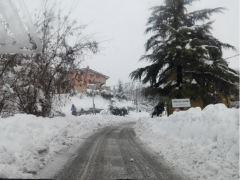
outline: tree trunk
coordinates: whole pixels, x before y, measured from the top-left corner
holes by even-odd
[[[177,67],[177,85],[178,89],[177,98],[181,98],[181,94],[182,84],[182,67],[183,66],[179,65]]]
[[[2,102],[0,102],[0,116],[2,111],[2,110],[4,106],[4,103]]]

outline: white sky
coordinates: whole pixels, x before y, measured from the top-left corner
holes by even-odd
[[[88,24],[88,26],[84,33],[95,33],[96,39],[100,41],[108,40],[101,44],[102,50],[99,54],[95,55],[88,59],[84,65],[85,66],[89,65],[91,69],[98,71],[110,77],[107,81],[107,85],[116,85],[118,80],[120,79],[124,82],[130,82],[129,73],[148,64],[144,62],[138,62],[139,58],[145,53],[144,49],[144,45],[147,40],[147,36],[144,33],[146,26],[146,22],[151,12],[149,8],[161,4],[164,0],[62,0],[62,4],[67,9],[71,6],[73,2],[78,2],[72,16],[72,18],[83,24]],[[237,48],[237,52],[229,50],[225,52],[223,57],[229,57],[239,53],[239,0],[203,0],[194,2],[190,10],[194,10],[206,8],[224,7],[228,9],[224,14],[216,14],[212,16],[212,20],[215,20],[212,33],[216,37],[223,42],[231,44]],[[41,0],[24,0],[31,14],[39,5]],[[234,69],[239,69],[239,56],[228,60],[230,67]]]

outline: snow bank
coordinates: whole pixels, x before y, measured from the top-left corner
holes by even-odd
[[[129,115],[126,116],[129,117],[133,119],[138,120],[142,118],[147,118],[151,117],[149,112],[142,111],[140,112],[133,111],[129,111]]]
[[[135,121],[142,117],[149,117],[149,113],[143,112],[140,113],[132,112],[126,117],[109,115],[105,116],[99,114],[97,115],[91,115],[73,116],[71,113],[71,107],[73,103],[78,111],[82,108],[86,110],[93,107],[93,98],[82,94],[77,94],[76,96],[70,97],[66,94],[55,97],[55,104],[59,103],[58,98],[66,98],[61,104],[64,105],[60,110],[67,116],[65,117],[43,118],[32,115],[20,114],[16,114],[15,116],[4,119],[0,119],[0,178],[34,178],[34,175],[59,153],[69,148],[70,146],[75,144],[89,133],[101,128],[119,123],[126,123]],[[95,108],[108,109],[110,101],[102,98],[101,96],[94,96]],[[133,106],[132,102],[128,102],[123,100],[123,101],[117,103],[118,106]]]
[[[223,104],[218,104],[216,105],[209,105],[202,111],[199,107],[195,108],[191,108],[187,111],[178,112],[168,117],[158,118],[149,118],[141,119],[135,126],[135,131],[138,137],[147,143],[150,147],[174,166],[176,166],[192,179],[197,180],[233,180],[238,179],[239,165],[239,109],[229,109]]]
[[[112,116],[90,115],[76,117],[71,115],[65,117],[45,118],[33,116],[33,115],[18,114],[14,116],[4,119],[0,119],[0,178],[33,178],[33,174],[35,174],[57,154],[73,145],[85,135],[100,128],[118,123],[126,123],[134,120],[134,119],[117,116]]]

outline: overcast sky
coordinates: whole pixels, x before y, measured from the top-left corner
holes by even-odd
[[[148,9],[154,6],[162,4],[163,0],[77,0],[78,1],[72,15],[72,18],[83,24],[88,24],[88,26],[84,33],[96,33],[95,36],[98,41],[106,41],[100,44],[102,50],[100,53],[87,59],[84,65],[89,67],[110,77],[107,81],[107,85],[116,85],[118,80],[120,79],[124,82],[130,82],[129,73],[140,67],[147,65],[145,62],[138,62],[139,58],[145,53],[144,49],[144,45],[147,40],[147,37],[144,33],[146,26],[146,22],[151,13],[152,12]],[[224,7],[228,9],[224,14],[217,14],[212,16],[212,20],[215,20],[212,33],[217,38],[223,42],[231,44],[237,48],[237,52],[231,51],[224,51],[224,58],[239,54],[239,0],[200,0],[202,1],[197,1],[190,7],[190,11],[206,8]],[[34,9],[38,7],[40,0],[25,0],[25,2],[31,14]],[[239,56],[228,60],[230,67],[234,69],[239,69]],[[63,7],[64,6],[70,7],[75,0],[62,0]]]

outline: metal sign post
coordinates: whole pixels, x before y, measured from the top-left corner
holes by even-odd
[[[94,84],[88,84],[87,87],[92,89],[93,103],[93,114],[97,114],[95,112],[95,106],[94,99],[94,95],[95,95],[93,90],[97,89],[96,88],[96,85]]]

